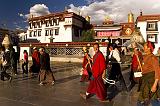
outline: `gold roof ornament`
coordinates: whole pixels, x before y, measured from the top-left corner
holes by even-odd
[[[4,49],[9,48],[9,46],[13,44],[13,43],[9,35],[7,34],[5,34],[5,36],[2,42],[2,45],[6,48]]]
[[[107,25],[114,24],[114,22],[109,16],[105,16],[105,18],[103,24],[103,25]]]
[[[105,22],[112,21],[110,17],[109,16],[105,16],[105,21],[104,19]]]
[[[134,15],[130,10],[130,13],[128,15],[128,23],[134,23]]]
[[[88,15],[84,18],[89,22],[90,22],[90,18],[92,18]]]

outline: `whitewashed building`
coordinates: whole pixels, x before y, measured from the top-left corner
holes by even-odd
[[[83,17],[72,12],[64,11],[65,12],[54,13],[43,16],[37,17],[32,17],[28,19],[29,26],[27,32],[27,39],[36,39],[40,41],[42,43],[62,42],[67,42],[78,41],[81,37],[82,30],[86,29],[88,25],[90,25],[88,21]]]
[[[160,48],[160,14],[156,15],[142,15],[142,11],[140,15],[140,16],[137,17],[137,27],[139,27],[142,35],[145,41],[150,41],[154,43],[155,45],[155,47],[154,54],[158,53],[157,52],[159,46]]]
[[[22,32],[18,34],[19,38],[20,41],[24,41],[27,40],[27,33],[26,32]]]

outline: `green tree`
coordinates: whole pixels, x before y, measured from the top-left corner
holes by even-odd
[[[95,41],[94,36],[95,36],[95,32],[92,28],[91,30],[82,31],[82,37],[81,41],[84,42],[94,42]]]

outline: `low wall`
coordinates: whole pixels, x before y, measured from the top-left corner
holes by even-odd
[[[70,58],[72,57],[50,57],[50,61],[63,62],[80,62],[80,64],[83,60],[83,58],[76,57]],[[30,55],[29,57],[29,61],[32,61],[32,57]]]
[[[47,43],[49,44],[45,43],[21,43],[20,46],[20,61],[23,57],[23,51],[26,50],[29,54],[29,56],[32,56],[31,55],[33,51],[33,47],[41,48],[40,47],[42,46],[46,48],[46,52],[49,53],[49,54],[51,58],[50,60],[53,61],[71,62],[82,62],[83,54],[84,56],[82,48],[85,46],[88,47],[89,51],[89,53],[91,56],[92,57],[94,55],[93,46],[95,42],[64,42],[66,43],[62,42],[64,43]],[[100,47],[100,51],[102,52],[105,57],[106,55],[107,47],[108,43],[106,42],[99,42]],[[28,60],[31,60],[31,57],[28,58],[30,59]]]

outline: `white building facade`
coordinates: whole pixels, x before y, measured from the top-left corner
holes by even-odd
[[[29,26],[27,32],[27,39],[36,39],[40,41],[42,43],[62,42],[67,42],[78,41],[81,37],[82,30],[84,30],[84,29],[88,23],[85,18],[72,12],[71,12],[63,11],[65,12],[54,13],[43,16],[37,17],[33,17],[29,19],[28,18]]]
[[[158,49],[160,46],[160,15],[142,15],[141,13],[141,15],[137,17],[137,27],[139,27],[142,35],[145,41],[150,41],[154,43],[155,45],[155,49],[153,53],[156,54]]]
[[[22,32],[18,34],[19,38],[20,41],[24,41],[27,40],[27,33],[26,32]]]

